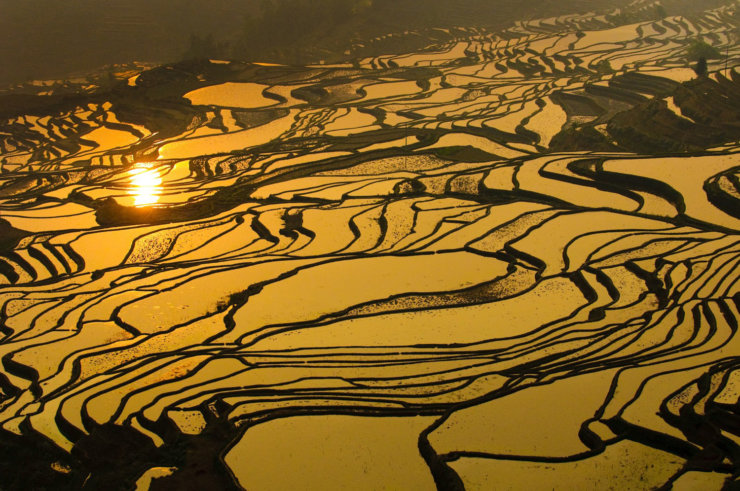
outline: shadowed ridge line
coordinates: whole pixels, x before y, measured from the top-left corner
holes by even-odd
[[[428,438],[430,434],[441,426],[449,417],[453,413],[448,413],[436,421],[419,435],[418,446],[420,454],[427,464],[431,472],[438,491],[466,491],[461,478],[436,452],[430,443]]]

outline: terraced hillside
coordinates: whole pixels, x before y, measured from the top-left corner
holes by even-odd
[[[0,488],[5,489],[553,489],[735,489],[740,478],[740,275],[740,86],[737,5],[619,26],[615,14],[576,15],[524,22],[498,34],[471,28],[446,31],[452,42],[409,53],[368,57],[343,65],[292,66],[210,60],[145,69],[128,66],[86,80],[44,83],[0,95],[0,453]],[[700,37],[726,56],[710,61],[708,76],[697,76],[687,59],[687,46]]]

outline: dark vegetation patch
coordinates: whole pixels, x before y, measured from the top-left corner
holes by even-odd
[[[689,44],[687,48],[687,56],[690,61],[698,61],[703,58],[707,60],[714,59],[721,59],[722,55],[718,49],[704,41],[703,39],[693,39]]]
[[[553,137],[550,143],[550,149],[554,151],[614,151],[618,149],[608,138],[593,127],[593,125],[575,125],[561,131]]]
[[[734,70],[729,78],[717,73],[717,80],[703,76],[681,84],[665,79],[637,74],[629,74],[617,77],[609,85],[617,90],[610,94],[604,86],[596,90],[585,90],[592,95],[596,93],[628,102],[627,94],[644,93],[653,94],[652,98],[632,99],[637,103],[628,109],[580,124],[572,122],[552,139],[550,149],[555,151],[578,150],[604,151],[617,149],[634,152],[652,154],[699,151],[740,139],[740,75]],[[553,99],[564,107],[570,119],[576,116],[595,116],[595,112],[585,101],[588,97],[564,94]],[[671,96],[682,114],[675,114],[668,106],[667,100]],[[606,134],[597,130],[596,126],[606,124]]]
[[[672,94],[675,103],[680,109],[682,117],[669,110],[664,99],[653,99],[615,116],[608,124],[607,130],[620,146],[633,151],[653,153],[666,152],[696,151],[740,139],[740,78],[737,72],[732,72],[732,78],[728,79],[718,74],[718,81],[705,77],[700,77],[680,85]]]

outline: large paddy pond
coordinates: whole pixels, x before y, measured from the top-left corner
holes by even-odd
[[[289,66],[214,60],[166,66],[131,74],[113,89],[55,98],[53,82],[42,88],[50,102],[0,121],[0,436],[2,489],[419,489],[735,489],[740,471],[740,146],[737,132],[740,91],[737,7],[726,7],[693,15],[615,27],[596,14],[524,22],[496,35],[474,30],[455,32],[456,42],[411,53],[368,58],[345,65]],[[728,55],[729,67],[712,62],[708,77],[698,77],[685,58],[686,43],[701,34]]]

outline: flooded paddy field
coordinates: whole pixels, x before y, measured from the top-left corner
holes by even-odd
[[[94,81],[38,82],[33,90],[0,93],[0,471],[0,489],[670,489],[735,489],[740,475],[740,274],[740,55],[737,5],[697,13],[618,25],[603,14],[573,15],[518,23],[504,32],[457,28],[451,42],[412,52],[359,58],[345,64],[300,66],[216,60],[193,61],[155,67],[122,66],[113,85],[104,89]],[[687,45],[700,36],[724,54],[700,77],[686,58]]]

